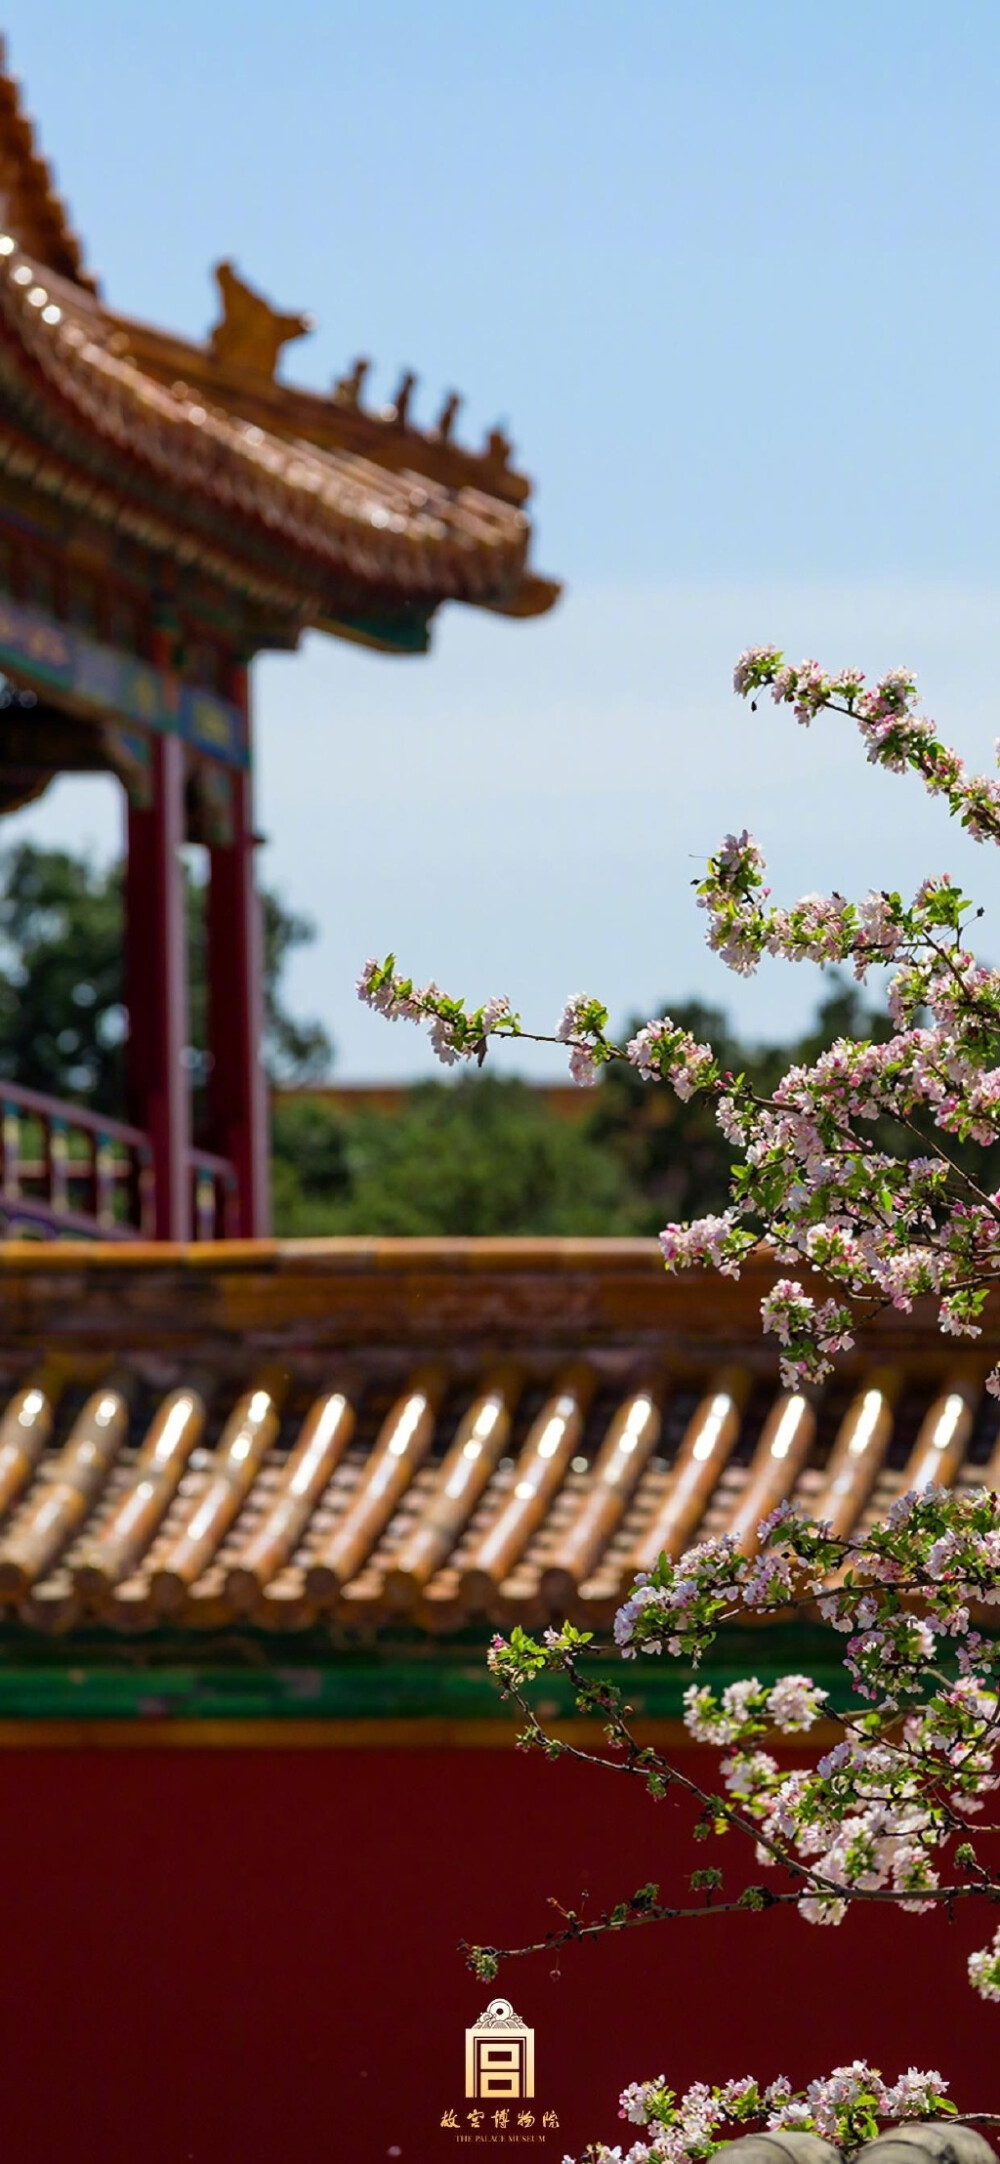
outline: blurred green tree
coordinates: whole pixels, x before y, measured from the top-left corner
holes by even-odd
[[[5,1079],[121,1117],[125,1116],[124,1051],[128,1018],[123,1003],[123,917],[121,865],[97,866],[85,856],[21,842],[0,855],[0,1073]],[[309,920],[287,909],[274,893],[264,895],[265,1059],[275,1082],[320,1080],[333,1061],[330,1041],[319,1022],[299,1020],[289,1013],[282,996],[282,976],[290,954],[314,936]],[[196,1080],[205,1050],[204,888],[188,873],[186,892],[189,936],[190,1038]]]
[[[591,1135],[588,1124],[561,1119],[531,1084],[487,1075],[414,1085],[400,1111],[362,1110],[345,1117],[319,1099],[284,1100],[275,1111],[273,1170],[276,1230],[409,1235],[543,1234],[574,1235],[632,1232],[639,1228],[640,1206],[626,1167],[611,1148]]]
[[[732,1154],[707,1104],[650,1088],[630,1066],[609,1067],[579,1120],[567,1120],[531,1085],[489,1073],[415,1085],[400,1110],[345,1113],[307,1090],[329,1074],[333,1050],[322,1024],[292,1014],[283,987],[289,957],[315,935],[311,922],[268,891],[264,895],[266,1062],[271,1082],[303,1093],[278,1099],[272,1118],[275,1229],[284,1234],[652,1234],[666,1222],[724,1207]],[[19,843],[0,856],[0,1077],[119,1116],[124,1114],[124,1056],[128,1022],[122,999],[122,868],[95,866],[86,856]],[[792,1061],[811,1061],[839,1035],[885,1037],[891,1026],[853,983],[834,975],[810,1029],[797,1044],[756,1046],[743,1043],[720,1011],[695,1001],[665,1007],[695,1037],[710,1039],[727,1065],[768,1094]],[[187,886],[192,1059],[197,1118],[205,1072],[204,888],[189,874]],[[918,1149],[920,1138],[886,1134],[886,1147]],[[990,1171],[1000,1185],[1000,1149]]]

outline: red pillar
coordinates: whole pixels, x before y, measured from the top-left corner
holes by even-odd
[[[130,1020],[127,1067],[131,1120],[151,1136],[156,1188],[155,1234],[158,1239],[188,1240],[191,1235],[190,1118],[189,1081],[183,1059],[188,1033],[188,1007],[183,869],[179,852],[184,839],[184,749],[179,737],[164,735],[151,742],[151,806],[147,809],[128,808],[125,892],[125,998]]]
[[[269,1229],[268,1105],[262,1055],[263,1019],[263,925],[255,883],[252,779],[249,770],[232,776],[233,841],[211,847],[207,921],[208,1029],[212,1062],[209,1075],[210,1147],[235,1165],[239,1192],[238,1231],[245,1237],[263,1237]],[[228,695],[242,706],[249,740],[248,672],[242,666],[231,671]]]

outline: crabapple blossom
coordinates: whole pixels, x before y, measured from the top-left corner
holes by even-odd
[[[677,1028],[667,1017],[644,1025],[626,1045],[626,1057],[645,1080],[667,1079],[682,1102],[688,1100],[696,1090],[710,1086],[718,1079],[720,1070],[709,1045],[697,1042],[687,1031]]]
[[[994,1934],[989,1947],[973,1953],[968,1959],[968,1970],[970,1981],[979,1995],[987,2001],[1000,2002],[1000,1927]]]
[[[761,2127],[769,2133],[789,2129],[815,2134],[840,2146],[856,2147],[890,2122],[955,2115],[955,2106],[946,2098],[948,2084],[937,2071],[922,2072],[912,2067],[890,2084],[879,2069],[857,2059],[796,2091],[785,2076],[762,2086],[752,2075],[713,2086],[697,2082],[679,2096],[669,2087],[664,2076],[628,2085],[619,2097],[619,2119],[644,2130],[644,2137],[627,2148],[598,2143],[586,2152],[587,2164],[682,2164],[709,2156],[721,2140],[735,2132]]]
[[[863,982],[874,967],[886,971],[890,1026],[882,1042],[841,1039],[811,1063],[792,1066],[767,1100],[756,1096],[744,1077],[724,1074],[711,1050],[665,1016],[645,1022],[623,1046],[609,1036],[607,1007],[589,993],[570,998],[549,1041],[566,1045],[574,1080],[592,1085],[611,1060],[626,1060],[647,1082],[664,1084],[683,1100],[700,1091],[713,1102],[722,1131],[739,1155],[727,1208],[691,1224],[665,1226],[660,1245],[668,1268],[710,1267],[735,1274],[753,1249],[768,1240],[781,1266],[817,1271],[829,1281],[832,1298],[818,1302],[799,1276],[790,1273],[767,1295],[762,1321],[778,1340],[786,1383],[821,1382],[852,1340],[851,1317],[932,1300],[945,1335],[976,1338],[988,1289],[1000,1279],[1000,1201],[954,1146],[1000,1144],[1000,972],[979,962],[965,941],[963,924],[973,906],[944,871],[922,881],[910,901],[894,890],[874,890],[860,898],[812,893],[785,907],[771,901],[761,844],[745,830],[724,837],[697,885],[710,945],[738,974],[751,974],[764,956],[850,966]],[[814,660],[791,666],[775,647],[743,653],[733,679],[744,699],[765,689],[809,724],[825,709],[855,721],[872,761],[896,772],[911,768],[975,838],[1000,842],[1000,781],[971,774],[917,709],[915,681],[906,669],[891,670],[870,690],[856,668],[827,675]],[[386,1018],[427,1022],[436,1055],[446,1063],[484,1058],[493,1039],[529,1034],[506,1000],[492,998],[471,1010],[433,983],[418,989],[389,958],[364,965],[358,994]],[[904,1152],[887,1152],[874,1128],[887,1120],[910,1137]]]
[[[428,1021],[432,1048],[442,1064],[451,1065],[462,1059],[475,1058],[481,1063],[490,1036],[519,1034],[519,1024],[506,998],[493,996],[476,1009],[467,1011],[461,1001],[449,997],[433,980],[421,989],[395,968],[395,957],[391,954],[381,963],[369,957],[358,978],[356,987],[359,999],[389,1020]]]
[[[929,1486],[898,1497],[885,1519],[843,1536],[784,1502],[763,1521],[750,1554],[726,1536],[704,1539],[677,1558],[665,1554],[631,1587],[614,1620],[613,1643],[621,1659],[672,1658],[695,1670],[723,1624],[802,1610],[831,1632],[842,1676],[836,1691],[803,1674],[686,1685],[683,1716],[693,1739],[721,1753],[713,1791],[632,1733],[625,1697],[591,1656],[590,1634],[563,1623],[537,1640],[519,1627],[493,1641],[487,1660],[499,1687],[525,1714],[524,1745],[557,1757],[570,1746],[542,1728],[529,1693],[546,1673],[568,1677],[580,1713],[601,1723],[608,1755],[574,1746],[574,1754],[628,1772],[656,1801],[678,1785],[700,1806],[697,1833],[753,1859],[762,1883],[731,1885],[716,1865],[692,1873],[689,1892],[647,1886],[597,1921],[575,1914],[534,1948],[470,1948],[469,1963],[485,1978],[514,1953],[697,1912],[789,1905],[808,1924],[837,1929],[860,1903],[877,1902],[910,1914],[1000,1898],[1000,1876],[977,1825],[1000,1780],[1000,1641],[982,1623],[1000,1601],[1000,1499],[990,1488]],[[910,898],[887,886],[859,896],[810,892],[788,903],[771,897],[762,845],[746,830],[725,836],[696,883],[709,948],[738,976],[752,976],[765,958],[850,968],[860,984],[884,971],[886,1016],[871,1042],[843,1037],[761,1094],[665,1014],[616,1043],[601,999],[576,994],[545,1041],[566,1047],[574,1080],[591,1085],[614,1060],[684,1100],[703,1094],[735,1156],[726,1207],[659,1234],[664,1266],[734,1274],[764,1244],[777,1268],[760,1310],[787,1389],[817,1390],[867,1319],[924,1302],[946,1338],[976,1340],[989,1293],[1000,1284],[1000,1198],[981,1154],[1000,1144],[1000,971],[976,958],[967,933],[974,906],[944,870],[922,880]],[[592,2164],[674,2164],[708,2155],[727,2126],[797,2127],[849,2146],[870,2138],[885,2121],[951,2112],[941,2075],[910,2069],[892,2084],[861,2059],[795,2091],[783,2076],[762,2089],[749,2076],[676,2096],[662,2076],[623,2091],[620,2116],[642,2135],[628,2150],[596,2145]],[[856,726],[870,763],[896,775],[910,771],[976,841],[1000,844],[1000,779],[972,773],[919,708],[913,674],[895,667],[869,687],[861,671],[790,663],[777,647],[755,647],[739,656],[733,686],[754,712],[764,691],[806,727],[828,712]],[[505,999],[470,1008],[432,983],[418,990],[389,957],[362,970],[358,995],[384,1017],[428,1024],[439,1059],[482,1061],[494,1039],[530,1035]],[[1000,2004],[1000,1928],[968,1961],[969,1982],[983,2000]],[[791,1767],[766,1748],[772,1737],[803,1736],[806,1762]],[[1000,1364],[984,1379],[1000,1397]]]
[[[493,1641],[488,1661],[500,1687],[528,1716],[525,1744],[557,1757],[565,1746],[545,1731],[531,1710],[530,1688],[546,1672],[569,1675],[580,1712],[603,1719],[611,1754],[597,1763],[624,1763],[655,1800],[677,1780],[703,1804],[703,1830],[750,1848],[764,1883],[728,1887],[722,1869],[695,1872],[689,1884],[716,1908],[792,1905],[806,1924],[837,1929],[859,1902],[881,1901],[914,1915],[973,1899],[1000,1900],[1000,1880],[968,1838],[977,1813],[1000,1782],[1000,1642],[970,1628],[970,1611],[1000,1597],[1000,1496],[991,1489],[928,1487],[898,1495],[885,1519],[842,1537],[786,1501],[758,1525],[756,1553],[743,1553],[728,1535],[704,1540],[676,1559],[665,1555],[633,1585],[615,1620],[614,1642],[625,1659],[671,1656],[697,1668],[722,1626],[749,1612],[763,1618],[805,1605],[838,1638],[843,1687],[833,1691],[804,1673],[686,1685],[683,1720],[692,1739],[719,1751],[719,1789],[705,1789],[658,1751],[635,1742],[623,1696],[603,1678],[589,1680],[591,1633],[552,1624],[539,1642],[519,1627]],[[729,2122],[802,2127],[841,2142],[870,2137],[877,2123],[947,2110],[941,2076],[911,2069],[890,2085],[860,2060],[795,2093],[785,2081],[759,2091],[749,2078],[675,2097],[662,2080],[632,2085],[622,2098],[623,2117],[646,2130],[638,2164],[700,2157]],[[566,1938],[693,1912],[651,1886],[591,1927],[571,1918]],[[982,1999],[1000,2003],[1000,1930],[968,1960],[969,1982]],[[812,1734],[819,1727],[834,1740],[791,1767],[767,1747],[773,1737]],[[491,1975],[504,1953],[472,1949]],[[588,2157],[615,2156],[598,2145]]]

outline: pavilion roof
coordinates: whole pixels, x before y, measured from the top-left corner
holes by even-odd
[[[0,465],[44,492],[113,519],[116,497],[144,507],[148,541],[283,609],[297,621],[379,642],[379,605],[412,606],[417,647],[429,612],[449,598],[518,617],[551,608],[560,588],[527,568],[531,527],[523,509],[531,483],[510,465],[510,444],[495,430],[479,453],[452,440],[457,399],[450,400],[435,430],[415,427],[409,411],[414,378],[406,377],[393,405],[376,413],[362,405],[363,362],[325,397],[274,379],[280,347],[309,327],[307,318],[280,314],[226,265],[216,267],[224,313],[203,345],[123,317],[100,301],[44,161],[38,157],[14,80],[0,69],[0,388],[7,409],[0,435]]]
[[[95,283],[84,267],[82,244],[72,228],[66,206],[56,191],[51,167],[36,147],[34,125],[23,107],[19,82],[7,69],[5,41],[0,36],[0,222],[17,234],[41,262],[63,277],[92,290]]]
[[[325,1619],[366,1632],[402,1625],[436,1637],[487,1622],[535,1625],[562,1614],[605,1628],[636,1570],[707,1535],[728,1531],[752,1548],[758,1520],[787,1495],[846,1531],[883,1514],[896,1494],[920,1483],[1000,1483],[999,1407],[981,1391],[990,1341],[970,1367],[924,1325],[892,1313],[860,1339],[850,1364],[824,1397],[791,1397],[780,1389],[773,1348],[761,1338],[757,1302],[774,1273],[759,1264],[739,1284],[668,1279],[651,1241],[330,1241],[189,1248],[0,1249],[5,1409],[0,1417],[0,1603],[33,1629],[304,1630]]]

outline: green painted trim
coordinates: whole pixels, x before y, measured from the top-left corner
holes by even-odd
[[[385,611],[349,619],[339,619],[324,614],[317,622],[317,628],[328,634],[387,653],[402,655],[421,655],[430,650],[430,609],[414,610],[404,614]]]
[[[387,1642],[369,1649],[332,1647],[329,1636],[310,1630],[297,1641],[248,1631],[231,1637],[217,1632],[201,1650],[176,1633],[123,1642],[95,1632],[84,1643],[26,1636],[15,1645],[8,1634],[0,1645],[0,1720],[271,1719],[425,1719],[511,1721],[511,1713],[488,1676],[485,1665],[486,1636],[477,1635],[472,1643]],[[763,1683],[803,1667],[829,1689],[842,1682],[842,1670],[830,1658],[829,1633],[779,1628],[763,1632],[731,1631],[722,1636],[697,1678],[720,1687],[752,1671]],[[611,1657],[601,1663],[603,1674],[625,1689],[637,1716],[658,1720],[680,1718],[684,1693],[695,1672],[672,1662],[652,1661],[625,1665]],[[533,1697],[546,1719],[567,1718],[576,1712],[565,1678],[546,1678]]]

